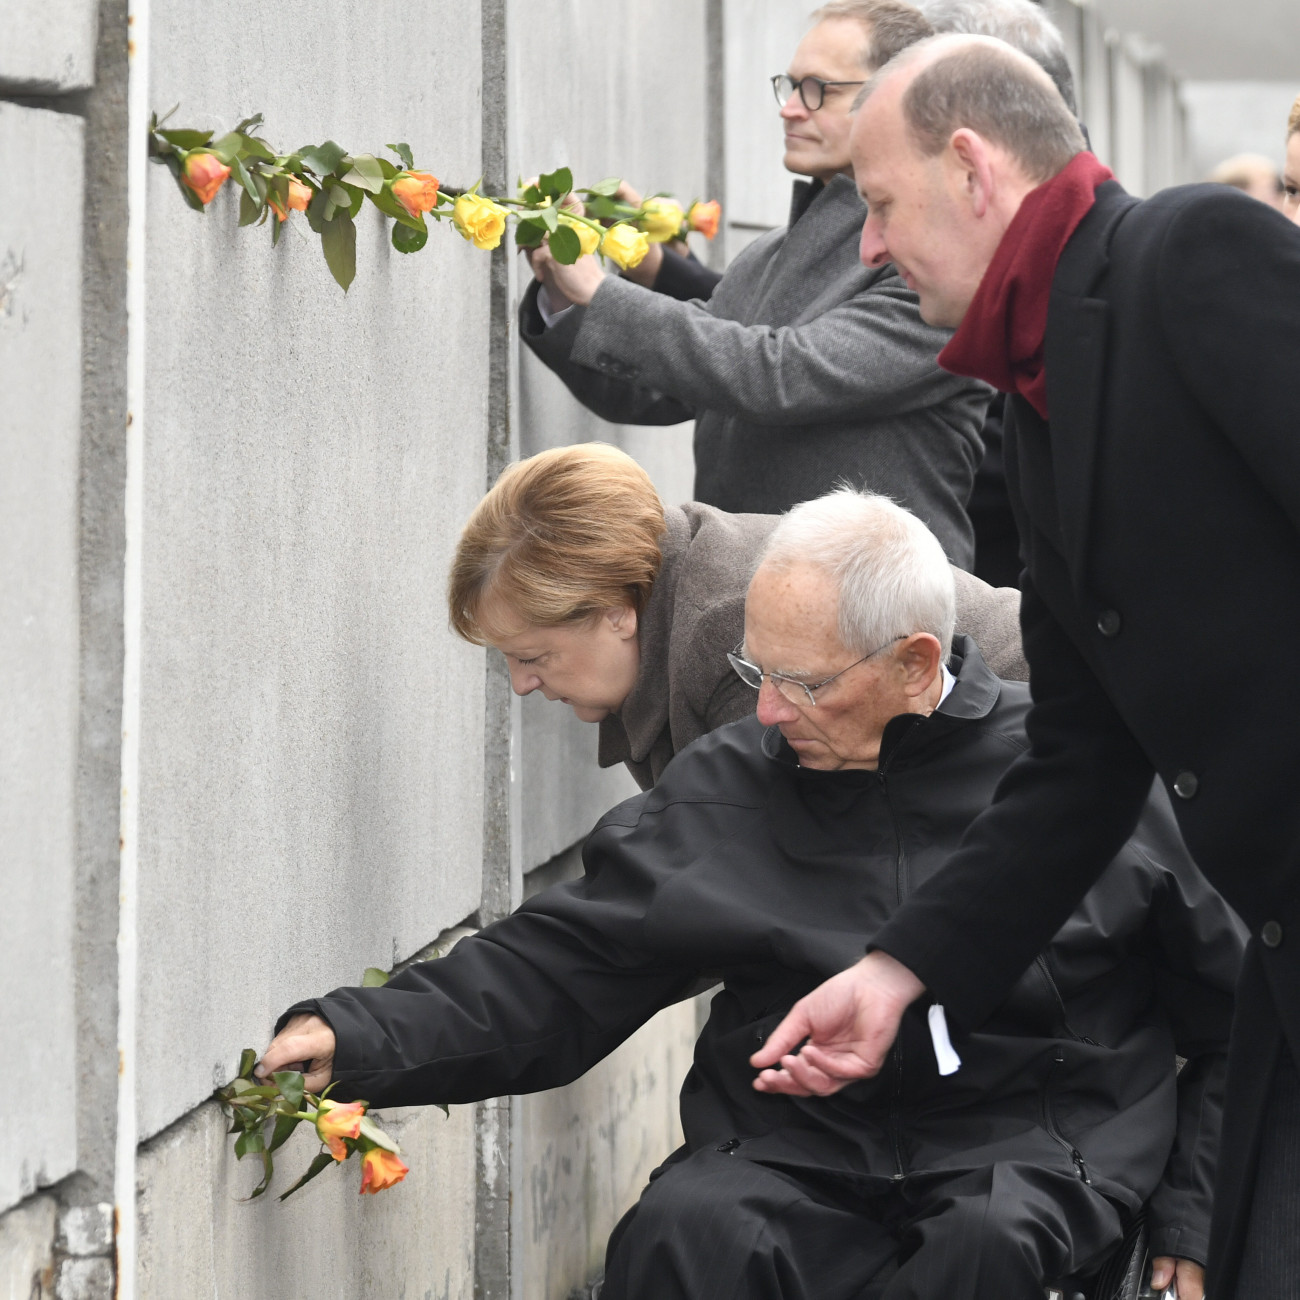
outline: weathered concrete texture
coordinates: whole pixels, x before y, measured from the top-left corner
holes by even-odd
[[[136,1291],[141,1300],[176,1300],[210,1296],[304,1300],[345,1297],[349,1300],[471,1300],[474,1191],[473,1108],[457,1106],[446,1119],[439,1109],[385,1111],[381,1120],[401,1145],[410,1172],[404,1182],[374,1196],[359,1197],[360,1163],[356,1156],[341,1168],[329,1168],[283,1204],[275,1198],[303,1172],[320,1146],[304,1125],[277,1155],[276,1180],[270,1193],[251,1203],[244,1201],[260,1175],[250,1159],[237,1163],[219,1111],[209,1104],[144,1147],[138,1168],[140,1251]]]
[[[0,1040],[6,1044],[6,1085],[0,1123],[7,1137],[0,1152],[0,1209],[67,1174],[75,1164],[75,1043],[72,945],[78,683],[77,481],[80,422],[80,333],[82,125],[75,117],[0,103],[0,174],[10,178],[0,213],[0,373],[5,379],[0,434],[6,469],[0,477],[0,841],[0,883],[6,902],[0,913]],[[50,202],[39,180],[54,159],[65,168],[57,204]]]
[[[784,148],[782,121],[770,82],[771,75],[786,71],[796,46],[808,28],[808,13],[816,6],[782,0],[724,0],[724,34],[726,54],[725,85],[728,251],[730,258],[758,233],[753,227],[777,227],[787,222],[793,176],[782,167]]]
[[[347,297],[328,276],[317,241],[296,215],[273,251],[267,230],[237,230],[231,186],[201,215],[186,208],[165,168],[150,167],[142,684],[139,1058],[141,1135],[157,1132],[229,1075],[242,1045],[264,1043],[276,1013],[295,998],[357,980],[366,965],[392,966],[479,906],[482,831],[483,653],[450,637],[442,595],[448,558],[461,522],[482,490],[485,440],[488,257],[442,227],[419,256],[397,255],[378,214],[368,207],[358,221],[358,276]],[[253,0],[225,0],[206,11],[204,29],[222,37],[196,42],[192,8],[177,1],[154,6],[153,77],[157,105],[183,101],[177,122],[227,124],[256,107],[268,110],[268,138],[293,145],[332,137],[359,151],[403,139],[443,178],[470,181],[478,174],[478,9],[450,0],[414,7],[392,0],[358,9],[339,0],[267,8]]]
[[[518,1151],[514,1269],[517,1300],[562,1300],[602,1268],[607,1237],[620,1217],[638,1197],[650,1173],[681,1141],[677,1093],[691,1062],[695,1035],[694,1001],[665,1010],[583,1078],[568,1087],[517,1099],[521,1137]]]
[[[37,1195],[0,1216],[0,1300],[54,1300],[55,1271],[54,1246],[58,1206],[52,1197]]]
[[[92,83],[96,29],[97,0],[40,0],[39,4],[17,0],[5,5],[3,13],[4,40],[0,42],[0,87],[35,92],[63,92],[85,88]]]

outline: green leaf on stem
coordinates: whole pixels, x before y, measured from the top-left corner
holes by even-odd
[[[236,132],[229,132],[210,145],[210,151],[226,165],[231,165],[232,161],[243,151],[245,137]]]
[[[239,224],[241,227],[256,223],[262,213],[263,205],[255,200],[250,193],[246,190],[241,192]]]
[[[264,1150],[260,1153],[263,1165],[263,1178],[251,1193],[247,1200],[255,1199],[264,1193],[270,1186],[273,1176],[273,1160],[269,1151]]]
[[[412,217],[392,194],[390,188],[384,187],[380,192],[369,196],[372,203],[384,214],[415,231],[427,233],[427,228],[423,216]]]
[[[361,986],[366,988],[383,987],[389,982],[389,973],[380,968],[374,967],[367,967],[363,973]],[[400,251],[415,251],[411,249],[403,249]],[[397,246],[395,231],[394,245]],[[424,246],[422,241],[420,247]]]
[[[540,246],[544,239],[547,232],[543,222],[530,218],[519,220],[515,232],[515,243],[517,248],[532,248]]]
[[[191,150],[207,144],[212,138],[214,132],[210,130],[206,131],[191,129],[174,129],[164,130],[160,129],[155,133],[179,149]]]
[[[276,1119],[268,1149],[270,1151],[275,1151],[288,1139],[301,1120],[295,1116],[285,1115],[279,1115]]]
[[[557,262],[570,266],[580,257],[582,252],[580,239],[576,231],[567,226],[560,226],[549,235],[548,242],[551,253]]]
[[[277,1199],[283,1201],[322,1172],[326,1168],[334,1162],[332,1155],[327,1151],[321,1151],[313,1160],[304,1174]]]
[[[558,209],[553,205],[537,210],[537,217],[548,232],[554,232],[559,228]]]
[[[396,1154],[400,1154],[400,1148],[397,1144],[368,1114],[360,1119],[360,1134],[374,1145]]]
[[[305,213],[309,225],[315,233],[323,235],[325,226],[324,212],[328,201],[325,191],[317,191],[310,201]]]
[[[245,1155],[259,1153],[265,1150],[265,1141],[260,1128],[244,1131],[236,1140],[234,1147],[236,1157],[241,1160]]]
[[[264,118],[263,113],[259,112],[242,120],[235,126],[234,131],[245,135],[263,124]]]
[[[391,180],[400,174],[400,169],[386,159],[378,157],[377,161],[385,180]]]
[[[538,179],[537,185],[543,196],[549,196],[553,199],[557,200],[572,191],[573,185],[572,171],[567,167],[562,167],[553,172],[541,175]]]
[[[272,1077],[282,1097],[295,1109],[301,1108],[304,1094],[304,1077],[301,1072],[292,1070],[276,1071]]]
[[[536,185],[530,185],[522,190],[520,196],[522,201],[526,203],[533,204],[539,203],[545,197],[540,188]]]
[[[254,1048],[244,1048],[241,1054],[237,1079],[250,1079],[258,1059],[258,1055]]]
[[[581,192],[585,194],[595,196],[613,197],[623,180],[617,177],[610,177],[603,180]]]
[[[405,169],[409,171],[414,169],[413,155],[409,144],[403,142],[395,144],[391,143],[385,146],[396,154],[401,160]]]
[[[247,157],[256,158],[273,163],[277,160],[275,153],[265,141],[253,136],[243,135],[242,154]]]
[[[382,190],[385,177],[378,159],[370,154],[352,156],[347,161],[351,164],[350,169],[340,177],[344,182],[371,193],[377,193]]]
[[[276,219],[272,224],[271,235],[272,233],[272,244],[273,248],[277,247],[280,239],[284,223]]]
[[[323,179],[335,172],[347,156],[346,150],[334,142],[328,140],[319,145],[306,148],[299,151],[301,165]]]
[[[322,248],[326,262],[335,280],[346,293],[355,277],[356,253],[356,229],[351,216],[344,212],[336,212],[331,219],[324,222],[322,232]]]

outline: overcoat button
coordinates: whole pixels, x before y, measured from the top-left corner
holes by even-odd
[[[734,1152],[741,1144],[740,1140],[735,1138],[731,1138],[717,1145],[716,1150],[720,1153],[724,1153],[729,1154]]]
[[[1099,615],[1097,621],[1098,631],[1104,636],[1109,638],[1117,635],[1121,629],[1122,621],[1119,612],[1113,609],[1105,609]]]
[[[1270,948],[1276,948],[1280,946],[1283,936],[1282,926],[1277,922],[1271,920],[1264,923],[1260,932],[1261,943]]]
[[[1180,798],[1191,799],[1196,795],[1199,785],[1198,777],[1189,769],[1178,773],[1173,782],[1173,790]]]

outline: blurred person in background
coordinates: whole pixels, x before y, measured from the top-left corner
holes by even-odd
[[[779,520],[775,515],[729,514],[699,502],[665,508],[644,468],[616,447],[593,442],[549,450],[509,466],[470,516],[457,545],[448,586],[449,623],[462,638],[503,652],[514,690],[522,696],[537,691],[572,708],[578,719],[600,725],[598,760],[603,768],[623,762],[643,789],[655,784],[675,753],[710,730],[753,714],[757,694],[734,673],[726,657],[742,640],[745,593],[760,553]],[[958,631],[972,635],[992,670],[1005,679],[1027,678],[1019,635],[1019,591],[993,588],[954,568]]]
[[[1283,184],[1283,211],[1294,221],[1300,224],[1300,95],[1292,105],[1289,117]]]
[[[1223,184],[1237,189],[1270,206],[1281,208],[1283,195],[1283,182],[1275,165],[1267,158],[1261,155],[1246,153],[1233,156],[1218,164],[1205,179],[1212,183]]]
[[[785,167],[797,175],[789,224],[759,238],[736,257],[706,303],[650,291],[626,278],[604,274],[594,255],[567,266],[555,263],[544,246],[529,255],[536,278],[520,305],[521,337],[587,407],[612,422],[671,424],[695,418],[695,498],[726,511],[777,513],[845,482],[888,495],[916,512],[938,537],[952,562],[969,569],[975,549],[967,505],[982,446],[979,433],[991,392],[981,383],[946,375],[934,361],[948,334],[921,322],[914,296],[890,266],[864,268],[856,253],[865,212],[852,178],[848,144],[853,96],[873,69],[932,30],[918,9],[899,0],[835,0],[819,9],[784,74],[773,79],[786,136]]]

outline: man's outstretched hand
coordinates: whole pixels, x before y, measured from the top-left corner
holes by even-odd
[[[833,1094],[850,1082],[877,1074],[894,1040],[905,1008],[924,991],[924,985],[902,964],[882,951],[874,951],[797,1002],[750,1062],[760,1072],[753,1085],[759,1091],[805,1096]]]
[[[291,1018],[271,1042],[254,1071],[259,1078],[268,1079],[278,1070],[302,1070],[307,1091],[319,1094],[331,1081],[336,1043],[334,1031],[324,1019],[314,1014],[302,1013]]]

